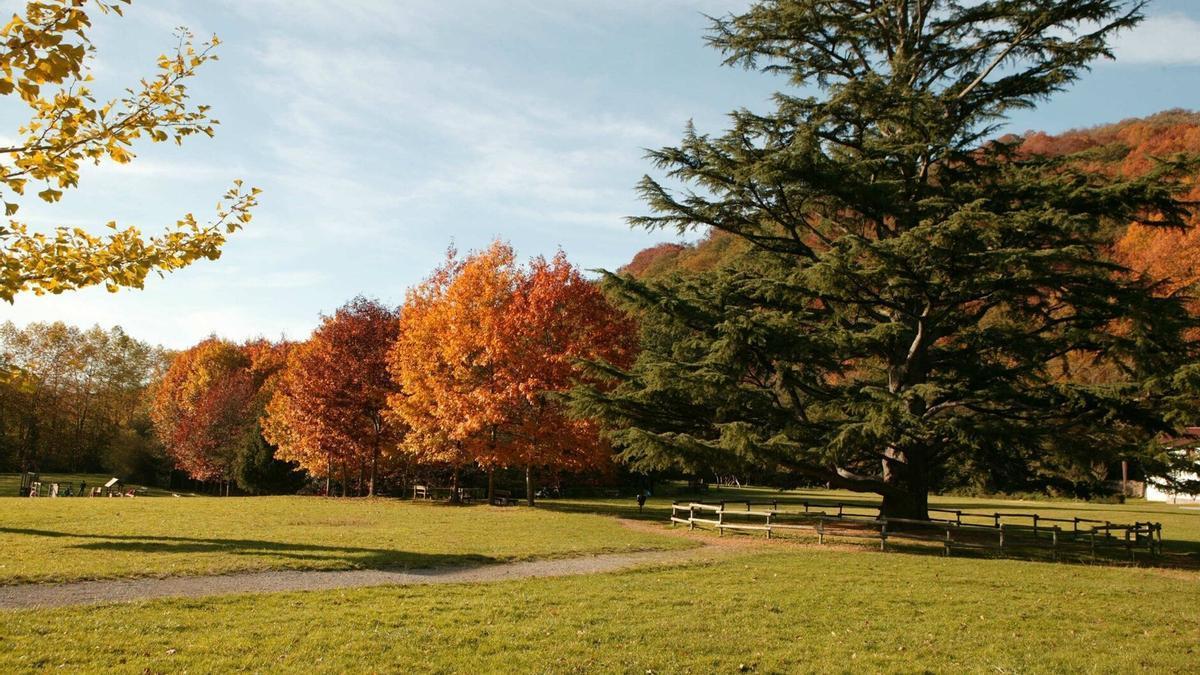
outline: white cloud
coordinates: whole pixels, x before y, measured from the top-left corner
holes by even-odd
[[[257,54],[259,84],[281,103],[275,113],[271,147],[281,167],[277,180],[295,194],[329,194],[326,226],[343,234],[368,235],[396,229],[397,212],[407,217],[467,200],[537,204],[542,214],[573,213],[575,222],[607,220],[615,200],[629,199],[629,186],[612,187],[603,177],[616,169],[634,180],[640,167],[641,148],[669,143],[673,137],[654,121],[596,109],[593,103],[529,92],[497,82],[495,74],[476,66],[420,56],[378,52],[369,45],[315,45],[292,39],[277,38],[266,42]],[[392,157],[382,173],[363,163]],[[589,208],[595,208],[600,218],[579,217]]]
[[[1182,14],[1169,14],[1149,17],[1132,30],[1118,36],[1113,42],[1114,52],[1118,63],[1125,64],[1192,65],[1200,65],[1200,22]]]
[[[423,0],[330,3],[326,0],[163,0],[97,30],[107,83],[116,87],[152,70],[153,56],[169,45],[169,28],[187,23],[203,38],[213,29],[226,41],[220,62],[199,77],[192,92],[223,120],[215,140],[185,143],[185,150],[144,144],[132,165],[88,167],[82,185],[50,208],[30,202],[20,215],[38,223],[100,224],[110,218],[156,233],[188,210],[205,219],[231,179],[241,177],[265,190],[252,224],[231,238],[220,261],[199,263],[164,279],[150,278],[145,290],[108,294],[97,288],[55,297],[19,297],[15,306],[0,309],[0,319],[119,323],[138,337],[181,348],[212,332],[240,339],[262,334],[303,338],[324,312],[360,291],[397,300],[439,260],[452,240],[465,250],[500,235],[526,255],[550,253],[561,244],[582,267],[616,267],[651,238],[628,230],[622,216],[639,210],[631,185],[647,169],[641,148],[674,143],[683,121],[712,99],[707,69],[697,89],[680,92],[688,75],[674,59],[683,41],[700,51],[700,13],[720,14],[746,5],[746,0]],[[668,59],[647,38],[672,37]]]

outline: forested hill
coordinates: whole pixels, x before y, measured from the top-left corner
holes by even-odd
[[[1168,157],[1177,153],[1200,154],[1200,111],[1169,110],[1144,118],[1129,119],[1113,124],[1069,131],[1055,135],[1039,132],[1026,132],[1023,148],[1026,152],[1058,156],[1086,152],[1097,170],[1125,175],[1138,175],[1148,170],[1156,157]],[[1200,281],[1200,226],[1184,231],[1129,227],[1114,242],[1116,255],[1130,267],[1170,281],[1174,289]],[[745,241],[714,231],[696,244],[663,243],[640,251],[621,271],[643,278],[658,277],[675,270],[698,271],[710,269],[746,250]],[[1200,176],[1196,176],[1187,199],[1200,201]]]

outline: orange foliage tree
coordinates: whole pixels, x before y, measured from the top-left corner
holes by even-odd
[[[634,331],[629,319],[609,305],[594,285],[583,278],[561,253],[551,260],[536,259],[524,268],[517,264],[512,247],[498,242],[461,260],[454,252],[424,283],[410,291],[401,314],[399,337],[391,355],[391,368],[400,390],[390,398],[391,414],[411,429],[404,447],[419,462],[448,464],[456,470],[472,463],[490,471],[496,467],[519,466],[525,469],[528,501],[533,504],[533,469],[542,468],[576,470],[597,466],[607,459],[607,450],[592,422],[570,418],[558,396],[581,378],[580,360],[628,361],[634,349]]]
[[[310,339],[292,351],[263,419],[264,436],[279,448],[279,457],[298,463],[311,474],[325,477],[327,495],[335,464],[341,468],[345,495],[347,467],[358,467],[360,491],[366,474],[367,495],[374,496],[381,456],[392,448],[401,436],[401,428],[383,415],[392,386],[387,367],[387,357],[398,328],[397,312],[375,301],[357,297],[323,320]]]
[[[226,490],[235,476],[236,464],[246,436],[258,433],[257,420],[283,361],[287,345],[256,341],[239,345],[213,336],[177,355],[156,386],[151,411],[156,433],[178,468],[196,480],[221,482]]]
[[[1089,129],[1075,130],[1056,135],[1029,133],[1021,146],[1026,153],[1070,157],[1095,172],[1113,176],[1134,177],[1146,174],[1161,160],[1181,155],[1200,156],[1200,113],[1178,110],[1170,110],[1145,118],[1137,118]],[[1165,295],[1193,288],[1200,279],[1200,221],[1194,213],[1185,227],[1169,228],[1132,224],[1116,233],[1113,251],[1117,260],[1136,273],[1146,275],[1158,281]],[[1200,202],[1200,179],[1193,171],[1180,198],[1195,203]]]

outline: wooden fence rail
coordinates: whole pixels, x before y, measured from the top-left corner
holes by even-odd
[[[1000,551],[1027,548],[1047,550],[1055,560],[1064,550],[1084,548],[1094,557],[1100,548],[1124,549],[1132,561],[1140,549],[1153,556],[1161,553],[1162,527],[1160,523],[1146,522],[1123,524],[1080,518],[1051,518],[1021,513],[982,514],[942,509],[930,509],[936,513],[954,513],[954,519],[939,518],[928,521],[847,513],[845,507],[865,508],[861,505],[802,503],[803,511],[786,512],[778,510],[775,502],[728,501],[715,504],[700,502],[676,502],[672,505],[671,524],[710,528],[722,535],[726,531],[764,532],[767,538],[788,532],[812,532],[823,545],[826,536],[877,539],[884,551],[890,539],[921,541],[942,545],[944,555],[950,555],[953,549],[991,549]],[[991,521],[985,524],[965,522],[963,518],[978,518]],[[728,509],[729,504],[745,505],[745,509]],[[753,506],[773,506],[769,509],[754,510]],[[1012,523],[1004,519],[1030,522]]]

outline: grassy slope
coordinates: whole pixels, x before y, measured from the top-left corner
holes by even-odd
[[[525,508],[459,507],[380,500],[336,500],[300,497],[133,499],[0,499],[0,583],[213,573],[257,569],[335,569],[404,566],[414,567],[681,546],[677,540],[631,531],[612,519],[596,515],[544,512]]]
[[[380,588],[303,594],[248,595],[198,601],[164,601],[107,609],[7,613],[0,634],[0,670],[109,667],[116,665],[129,672],[268,670],[471,672],[737,672],[855,671],[1188,672],[1200,661],[1200,574],[1138,569],[872,553],[785,546],[775,552],[751,553],[713,565],[580,577],[473,585]]]

